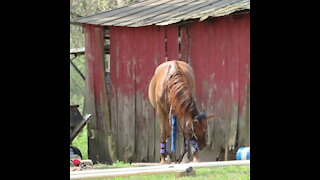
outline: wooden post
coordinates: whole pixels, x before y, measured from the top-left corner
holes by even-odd
[[[88,125],[88,154],[90,159],[95,163],[105,163],[112,164],[115,158],[114,153],[114,146],[113,137],[111,131],[111,127],[109,110],[107,98],[105,78],[104,63],[104,50],[103,27],[94,25],[85,25],[85,37],[86,43],[85,47],[86,61],[86,87],[84,107],[84,113],[92,114],[92,118]]]

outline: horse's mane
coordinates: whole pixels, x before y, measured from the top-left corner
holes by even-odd
[[[176,63],[176,68],[169,78],[167,84],[168,96],[168,100],[171,105],[172,105],[172,109],[173,109],[178,118],[183,116],[187,112],[191,113],[192,117],[194,117],[198,113],[194,99],[192,95],[191,89],[189,86],[188,80],[186,76],[185,77],[182,70],[178,65],[178,63]]]

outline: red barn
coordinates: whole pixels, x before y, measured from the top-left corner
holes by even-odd
[[[75,22],[84,24],[86,44],[85,50],[86,56],[86,94],[84,112],[94,114],[89,126],[89,157],[95,162],[111,162],[117,159],[124,161],[143,161],[152,162],[159,161],[160,133],[159,124],[155,116],[155,112],[148,99],[148,85],[156,67],[164,61],[179,60],[188,62],[194,70],[197,84],[197,94],[196,101],[200,111],[204,110],[210,113],[216,113],[217,117],[209,121],[207,145],[200,153],[200,160],[205,161],[230,158],[231,151],[238,147],[245,146],[250,146],[250,0],[147,0],[132,3],[126,6],[77,19]],[[177,147],[176,158],[180,155],[180,148],[181,135],[177,141]],[[106,69],[110,69],[110,82],[107,74]],[[110,68],[108,61],[110,54]]]

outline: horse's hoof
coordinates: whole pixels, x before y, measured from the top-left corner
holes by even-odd
[[[161,164],[165,164],[168,163],[164,160],[161,160],[160,163]]]
[[[183,159],[180,164],[185,164],[191,162],[187,159],[188,160]]]
[[[171,164],[171,159],[169,155],[167,155],[165,159],[166,163]]]
[[[187,153],[186,152],[182,159],[181,164],[189,163],[191,161],[189,161]]]
[[[193,163],[198,163],[200,161],[197,159],[193,159]]]

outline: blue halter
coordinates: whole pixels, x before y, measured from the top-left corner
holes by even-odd
[[[195,117],[194,119],[200,120],[201,119],[205,117],[206,117],[206,113],[202,112],[196,116]]]

